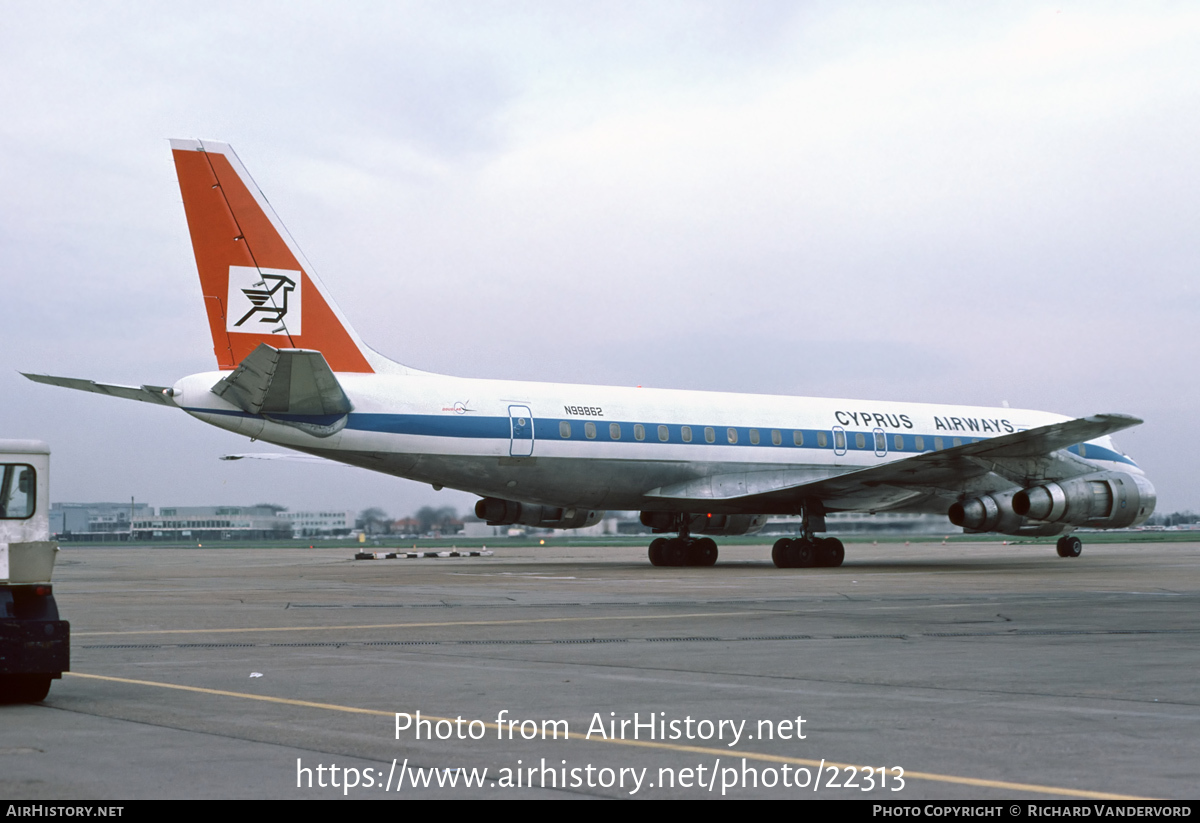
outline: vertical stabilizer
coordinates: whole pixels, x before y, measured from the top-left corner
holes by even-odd
[[[334,372],[395,371],[398,366],[365,346],[341,313],[230,146],[214,141],[170,140],[219,368],[231,371],[262,343],[277,349],[306,349],[319,351]]]

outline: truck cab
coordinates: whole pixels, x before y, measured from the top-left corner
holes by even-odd
[[[32,440],[0,440],[0,703],[41,701],[47,695],[52,681],[69,669],[69,623],[60,619],[52,589],[51,578],[58,547],[49,537],[49,448],[44,442]]]

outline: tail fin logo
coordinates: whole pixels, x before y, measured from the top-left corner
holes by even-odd
[[[301,334],[302,307],[301,272],[295,271],[238,266],[229,266],[226,322],[226,331],[239,333],[293,335]]]

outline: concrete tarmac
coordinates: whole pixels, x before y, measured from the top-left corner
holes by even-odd
[[[38,800],[172,798],[636,797],[1092,800],[1121,797],[1196,798],[1200,765],[1200,543],[1087,544],[1081,558],[1061,560],[1050,546],[848,544],[846,564],[836,569],[778,570],[769,563],[769,545],[723,547],[716,567],[672,569],[649,567],[644,548],[495,548],[495,557],[354,561],[352,549],[223,549],[63,548],[55,575],[55,596],[73,631],[72,667],[41,705],[0,706],[0,796]],[[397,738],[397,711],[414,717]]]

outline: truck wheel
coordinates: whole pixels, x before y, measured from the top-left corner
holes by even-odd
[[[15,703],[40,702],[47,696],[51,685],[52,678],[51,674],[8,674],[0,676],[0,703],[11,704]]]

